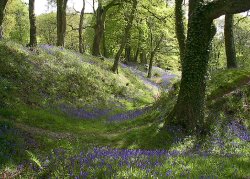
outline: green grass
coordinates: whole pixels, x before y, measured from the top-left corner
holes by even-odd
[[[112,107],[109,102],[114,102],[124,105],[126,109],[134,109],[153,102],[153,95],[140,80],[125,69],[121,69],[119,75],[115,75],[109,71],[111,61],[102,61],[87,55],[79,56],[71,51],[53,47],[54,54],[50,54],[39,48],[37,52],[31,52],[19,45],[11,42],[0,42],[1,65],[0,70],[1,75],[0,81],[0,172],[9,168],[12,172],[23,160],[34,161],[44,159],[54,148],[63,148],[68,150],[71,157],[83,150],[90,151],[97,146],[108,146],[113,148],[136,149],[164,149],[181,151],[193,148],[198,140],[193,136],[184,136],[176,133],[172,134],[162,129],[164,118],[174,104],[175,94],[159,100],[153,111],[136,119],[122,122],[110,123],[104,119],[94,120],[85,120],[67,116],[54,107],[62,103],[82,107],[86,104],[94,104],[101,108]],[[249,144],[230,137],[230,141],[225,139],[226,148],[211,147],[215,153],[226,151],[238,154],[245,154],[241,157],[205,156],[196,155],[192,156],[182,156],[172,157],[165,161],[163,166],[154,168],[155,171],[162,173],[162,178],[166,178],[165,173],[171,170],[170,174],[183,179],[183,175],[192,178],[207,177],[230,178],[241,178],[250,176]],[[245,126],[250,127],[249,113],[243,107],[243,101],[250,101],[249,85],[245,84],[250,76],[249,70],[245,69],[227,70],[213,74],[208,86],[208,98],[211,99],[207,113],[212,113],[216,108],[216,113],[236,111],[237,118],[244,119]],[[114,164],[118,171],[120,177],[131,178],[142,178],[146,172],[135,167],[127,168],[120,168]],[[236,95],[222,96],[233,91],[238,88],[245,94],[245,98],[240,98]],[[105,178],[104,171],[100,171],[96,168],[90,168],[102,178]],[[210,144],[210,138],[206,138],[203,146],[205,150]],[[232,141],[240,144],[240,148],[233,148]],[[94,64],[82,63],[79,58],[83,59]],[[64,173],[59,169],[55,169],[54,174]],[[123,109],[114,109],[114,114],[125,110]],[[174,142],[176,137],[180,138],[180,142]],[[215,127],[214,132],[221,130]],[[35,145],[29,142],[35,140]],[[135,100],[126,100],[131,98]]]
[[[244,67],[246,68],[234,69],[230,69],[222,70],[212,75],[211,79],[208,83],[208,100],[223,96],[223,95],[231,92],[250,81],[250,68]]]
[[[65,104],[76,107],[82,107],[86,105],[90,105],[101,108],[106,108],[111,105],[124,105],[124,107],[133,108],[154,102],[153,101],[153,95],[151,91],[147,89],[143,82],[126,70],[121,69],[119,75],[113,74],[109,69],[111,65],[110,61],[104,61],[85,55],[77,54],[72,51],[55,47],[49,47],[49,51],[39,48],[32,52],[18,44],[11,42],[4,42],[0,42],[1,65],[0,69],[1,73],[0,84],[1,98],[1,102],[9,106],[14,103],[23,103],[36,106],[57,106],[61,104]]]

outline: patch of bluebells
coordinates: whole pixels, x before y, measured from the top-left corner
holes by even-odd
[[[200,155],[182,152],[175,150],[171,151],[163,150],[122,149],[115,149],[107,147],[103,147],[99,148],[95,148],[89,151],[83,151],[76,155],[71,155],[65,150],[61,148],[57,149],[54,149],[50,156],[47,157],[44,161],[42,167],[39,167],[35,164],[30,163],[29,170],[38,177],[41,176],[48,178],[80,178],[125,178],[129,177],[142,178],[148,178],[185,177],[191,178],[194,169],[188,164],[190,164],[188,160],[186,161],[178,158],[192,157],[191,158],[199,156],[204,158],[204,160],[209,156],[215,156],[210,153],[205,153],[204,155]],[[201,173],[201,176],[208,176]],[[230,156],[222,156],[225,157],[232,157]],[[215,177],[216,176],[211,175],[211,177]]]
[[[96,120],[106,116],[110,113],[110,110],[108,109],[98,109],[86,107],[80,108],[76,108],[64,105],[61,105],[60,107],[60,111],[61,110],[67,114],[67,115],[81,119],[92,120]]]
[[[142,172],[142,176],[146,177],[155,176],[169,176],[173,173],[168,170],[160,172],[156,169],[163,166],[165,162],[171,157],[179,156],[181,152],[175,151],[170,152],[165,150],[143,150],[139,149],[135,150],[127,149],[114,149],[107,147],[103,147],[101,148],[95,148],[89,152],[84,151],[77,155],[71,156],[68,155],[66,150],[62,149],[55,149],[51,155],[47,157],[42,167],[42,169],[34,164],[30,164],[30,169],[36,173],[44,173],[52,171],[59,171],[60,175],[59,177],[82,178],[103,177],[107,178],[112,177],[112,178],[121,177],[121,171],[137,170]],[[172,161],[171,165],[176,165]],[[47,173],[48,176],[54,174]]]
[[[149,106],[139,109],[121,112],[117,114],[113,114],[114,109],[118,109],[122,110],[124,108],[121,106],[116,105],[113,109],[104,108],[106,109],[100,108],[96,108],[89,106],[85,106],[81,108],[71,107],[67,105],[63,104],[59,106],[59,108],[60,110],[65,113],[69,116],[74,117],[81,119],[92,120],[97,120],[102,118],[106,118],[108,122],[120,122],[128,120],[133,120],[151,111],[153,107]]]
[[[45,45],[40,45],[40,48],[44,50],[46,50],[44,51],[51,55],[54,55],[55,53],[54,46],[47,44],[43,44]]]
[[[244,141],[250,142],[250,134],[246,127],[238,122],[234,120],[235,121],[231,121],[228,126],[232,133],[233,133],[240,139]]]
[[[133,110],[118,114],[110,116],[107,121],[110,122],[120,122],[128,120],[132,120],[147,113],[152,110],[151,106],[150,106],[140,109]]]
[[[14,128],[12,124],[8,122],[2,121],[0,119],[0,170],[3,164],[10,162],[8,161],[13,161],[20,162],[15,160],[17,160],[22,158],[25,154],[25,150],[30,149],[30,147],[35,147],[37,146],[35,141],[30,138],[27,133],[25,133],[22,131],[16,128]]]
[[[94,64],[94,62],[92,61],[88,61],[84,60],[84,59],[81,53],[80,53],[73,51],[65,49],[62,47],[56,47],[52,45],[45,44],[38,46],[45,51],[47,53],[51,55],[55,55],[58,51],[65,51],[68,53],[64,54],[64,55],[69,58],[73,57],[72,56],[76,59],[77,59],[81,62],[84,62],[90,64]]]
[[[158,67],[153,67],[153,71],[155,71],[160,74],[162,79],[162,83],[160,84],[155,83],[155,82],[148,78],[146,78],[147,74],[145,72],[138,70],[136,66],[129,66],[125,64],[122,63],[121,66],[122,68],[126,68],[130,70],[130,71],[138,76],[144,83],[149,85],[159,90],[164,89],[169,85],[171,80],[174,78],[176,78],[176,75],[172,74],[170,74],[167,72]],[[168,91],[168,90],[169,89],[165,90]]]

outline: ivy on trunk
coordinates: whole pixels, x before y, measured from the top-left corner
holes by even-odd
[[[189,0],[189,14],[187,38],[185,48],[185,52],[182,69],[182,76],[179,93],[176,105],[165,121],[165,127],[169,123],[180,125],[188,132],[195,132],[199,134],[205,129],[205,119],[204,115],[205,105],[206,79],[209,56],[209,49],[211,41],[215,34],[215,29],[212,24],[213,20],[227,13],[233,13],[231,14],[242,12],[250,9],[250,0],[218,0],[207,3],[204,3],[203,0]]]
[[[1,0],[0,3],[0,39],[4,38],[3,37],[3,29],[2,25],[4,18],[4,13],[8,0]]]

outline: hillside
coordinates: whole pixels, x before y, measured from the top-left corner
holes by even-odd
[[[145,85],[141,79],[130,73],[129,69],[121,68],[119,75],[115,75],[109,70],[111,62],[102,60],[85,55],[84,56],[65,49],[62,49],[46,45],[42,45],[33,51],[12,42],[0,42],[1,64],[1,106],[6,105],[10,107],[13,105],[29,105],[34,107],[53,108],[59,109],[63,107],[68,108],[87,108],[106,109],[118,110],[120,109],[124,110],[143,107],[152,103],[156,94],[156,90],[152,90],[151,86]]]
[[[111,60],[102,60],[85,55],[81,55],[69,50],[43,45],[32,51],[18,44],[11,42],[0,42],[1,66],[1,86],[0,131],[1,150],[0,155],[0,169],[8,176],[18,175],[24,178],[37,177],[58,176],[63,177],[84,176],[93,177],[98,175],[102,178],[109,177],[138,177],[155,175],[159,177],[168,176],[183,176],[198,177],[202,175],[222,177],[235,175],[237,177],[249,176],[249,162],[245,159],[249,154],[249,105],[250,96],[248,79],[250,74],[246,67],[238,70],[225,70],[213,74],[208,84],[208,102],[207,114],[212,123],[219,118],[219,122],[212,125],[211,134],[202,142],[194,136],[186,136],[177,128],[162,130],[163,121],[162,117],[169,112],[176,98],[177,89],[161,96],[156,102],[155,107],[150,106],[161,87],[166,85],[175,75],[168,74],[156,67],[154,72],[159,74],[151,80],[144,78],[145,72],[139,71],[141,67],[122,65],[118,76],[109,71]],[[182,164],[173,168],[176,162]],[[69,171],[63,170],[65,166],[69,167]],[[224,168],[218,171],[218,165]],[[127,170],[132,166],[134,170]],[[161,84],[155,83],[162,80]],[[206,170],[208,165],[211,170]],[[82,162],[82,166],[77,164]],[[97,164],[100,168],[96,169]],[[192,168],[194,165],[197,169]]]

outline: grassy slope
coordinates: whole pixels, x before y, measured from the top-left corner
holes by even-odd
[[[110,105],[125,105],[130,107],[141,106],[148,104],[153,101],[153,96],[149,90],[146,90],[146,86],[138,79],[131,74],[124,70],[121,70],[119,75],[112,74],[109,69],[111,65],[109,62],[100,62],[101,60],[80,55],[67,50],[48,46],[44,46],[38,49],[34,52],[30,52],[25,48],[17,44],[10,42],[0,42],[1,65],[0,69],[1,73],[1,97],[6,104],[19,103],[24,103],[36,106],[56,106],[63,104],[72,105],[78,107],[83,107],[87,105],[98,107],[106,107]]]
[[[82,148],[91,148],[94,146],[108,146],[121,148],[144,149],[153,149],[162,148],[172,150],[179,150],[190,148],[194,145],[194,138],[188,138],[179,143],[173,143],[174,137],[169,133],[160,131],[162,124],[157,110],[136,120],[119,123],[109,123],[95,120],[91,121],[81,120],[74,118],[70,118],[58,111],[37,107],[46,104],[54,104],[52,100],[57,99],[56,105],[61,102],[73,103],[77,101],[77,105],[82,105],[82,101],[78,101],[79,96],[87,99],[86,103],[96,104],[94,100],[107,101],[108,106],[110,98],[115,100],[114,96],[124,95],[129,98],[136,94],[137,89],[141,89],[143,94],[136,95],[136,105],[142,105],[149,102],[151,97],[140,82],[126,71],[122,71],[117,79],[112,73],[106,71],[110,64],[107,62],[102,62],[89,56],[85,56],[84,60],[94,63],[96,65],[83,64],[72,54],[68,51],[61,51],[53,48],[52,55],[39,50],[39,56],[29,54],[26,50],[16,44],[9,43],[0,43],[0,51],[4,58],[1,58],[1,76],[1,97],[6,101],[1,105],[4,106],[0,111],[0,139],[1,143],[0,158],[0,170],[9,167],[14,167],[25,159],[30,157],[26,151],[30,151],[40,158],[47,155],[52,149],[61,147],[69,150],[72,155],[79,152]],[[170,170],[179,177],[183,171],[183,167],[190,169],[192,173],[191,177],[210,176],[217,176],[221,178],[233,177],[243,177],[250,176],[249,170],[250,162],[245,156],[228,158],[220,156],[203,157],[197,156],[195,157],[177,157],[169,160],[177,164],[173,165],[169,162],[156,170],[165,172]],[[209,84],[209,94],[217,97],[212,98],[217,102],[218,96],[223,96],[230,91],[234,91],[248,74],[248,70],[239,71],[237,70],[233,71],[229,70],[222,73],[217,73]],[[95,83],[99,86],[109,86],[115,79],[114,88],[105,89],[94,91],[95,87],[89,89],[84,89],[85,85]],[[128,92],[122,92],[116,93],[117,88],[125,85],[130,82]],[[125,168],[123,172],[128,176],[141,177],[140,173],[129,171]],[[70,88],[73,84],[66,84],[72,82],[80,84],[83,80],[84,88]],[[43,96],[40,96],[39,89],[45,89],[42,93],[50,96],[47,100],[43,101]],[[238,153],[244,152],[249,154],[244,143],[243,148],[236,149]],[[126,101],[127,106],[135,106],[130,101]],[[226,79],[233,81],[232,85],[227,84]],[[15,108],[6,108],[6,106],[11,106],[15,102]],[[64,97],[62,99],[57,96],[58,93]],[[230,146],[227,150],[236,150]],[[228,79],[227,73],[232,74]],[[143,100],[146,94],[147,101]],[[78,92],[83,89],[85,92]],[[215,147],[214,150],[221,150]],[[79,74],[82,78],[77,78]],[[89,78],[85,79],[86,74]],[[54,84],[55,80],[59,82]],[[250,95],[248,92],[248,101]],[[63,83],[63,87],[59,85]]]

